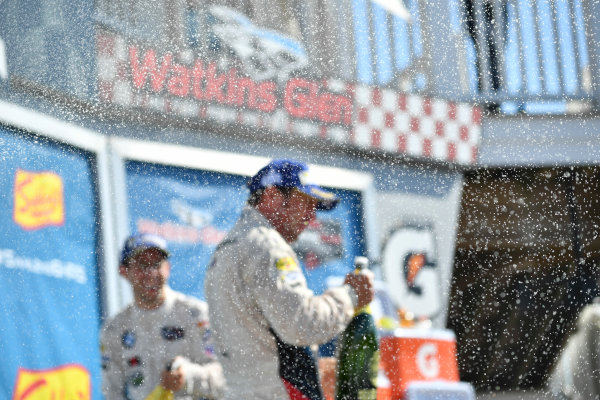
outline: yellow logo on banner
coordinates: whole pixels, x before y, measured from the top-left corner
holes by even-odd
[[[285,258],[281,258],[276,261],[276,268],[281,271],[294,271],[299,270],[298,265],[292,257],[283,257]]]
[[[61,177],[55,173],[51,172],[29,172],[24,170],[18,169],[15,174],[14,189],[14,221],[23,228],[29,230],[38,229],[47,226],[59,226],[64,224],[65,219],[63,189],[63,182]]]
[[[72,364],[45,370],[30,370],[19,368],[14,392],[13,396],[13,400],[46,400],[50,399],[71,400],[87,400],[91,399],[91,382],[89,372],[81,365]]]

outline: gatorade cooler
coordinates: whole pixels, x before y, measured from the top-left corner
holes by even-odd
[[[447,330],[425,329],[400,329],[395,330],[392,335],[381,337],[380,344],[381,361],[385,373],[390,382],[392,399],[399,399],[404,398],[408,386],[411,382],[420,381],[437,381],[458,382],[459,378],[456,354],[456,340],[454,332]]]

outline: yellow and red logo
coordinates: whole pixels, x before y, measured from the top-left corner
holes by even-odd
[[[283,257],[285,258],[281,258],[276,261],[276,268],[281,271],[287,272],[296,271],[299,269],[298,265],[295,260],[291,257]]]
[[[87,400],[91,399],[91,385],[90,374],[86,368],[80,365],[74,364],[70,364],[55,368],[43,370],[31,370],[19,368],[13,396],[12,400],[45,400],[50,399],[73,400]]]
[[[15,173],[14,190],[14,221],[24,229],[29,230],[39,229],[48,226],[59,226],[63,225],[65,220],[63,186],[62,178],[58,174],[51,172],[31,172],[19,169]]]

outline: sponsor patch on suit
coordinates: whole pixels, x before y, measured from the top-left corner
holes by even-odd
[[[185,335],[185,331],[183,327],[171,326],[166,326],[162,327],[161,332],[163,338],[168,341],[174,341],[183,339]]]

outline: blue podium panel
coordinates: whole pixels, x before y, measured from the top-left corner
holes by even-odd
[[[0,217],[2,229],[0,236],[0,347],[3,356],[0,365],[0,393],[12,394],[12,398],[59,398],[64,394],[65,398],[100,399],[100,361],[98,336],[100,317],[96,246],[98,225],[93,175],[89,155],[69,147],[21,134],[0,126],[0,145],[3,150],[0,159]]]

